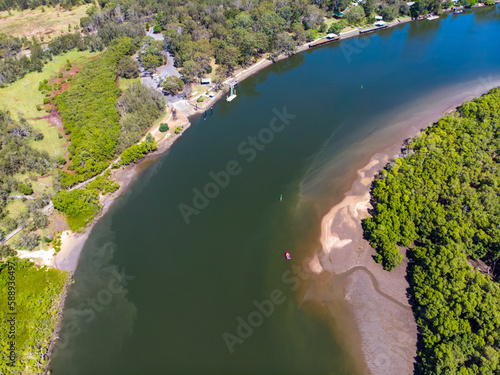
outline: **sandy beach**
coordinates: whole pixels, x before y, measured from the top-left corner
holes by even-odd
[[[61,236],[61,249],[54,257],[44,258],[46,264],[61,270],[67,271],[73,274],[77,267],[79,258],[86,241],[94,226],[107,212],[115,200],[119,198],[126,190],[130,183],[134,181],[147,166],[147,164],[169,150],[176,140],[183,134],[179,133],[162,139],[158,141],[158,149],[136,163],[125,166],[119,169],[111,169],[111,175],[112,179],[120,184],[119,190],[110,195],[101,196],[102,211],[93,221],[91,225],[87,227],[83,233],[73,233],[69,231],[63,232]],[[171,121],[168,123],[173,127],[178,126],[182,126],[184,132],[191,124],[183,114],[178,114],[178,118],[175,122]],[[153,135],[160,133],[155,129],[150,129]]]
[[[314,254],[308,265],[311,271],[318,275],[312,286],[315,291],[315,298],[325,298],[318,290],[318,285],[339,288],[349,307],[349,313],[359,334],[359,342],[353,338],[349,344],[354,352],[360,344],[367,374],[394,375],[413,374],[415,361],[417,354],[417,326],[408,299],[407,290],[409,286],[406,278],[407,258],[394,271],[388,272],[372,259],[376,252],[363,237],[362,220],[369,216],[368,210],[372,208],[370,201],[370,191],[375,175],[398,155],[405,139],[416,136],[421,129],[430,125],[446,114],[454,112],[461,103],[486,92],[500,83],[491,79],[490,85],[485,85],[472,96],[470,90],[457,93],[454,98],[449,98],[447,104],[437,103],[436,107],[423,113],[419,118],[396,130],[390,127],[385,130],[392,144],[373,155],[365,166],[357,171],[357,176],[341,202],[336,205],[323,217],[321,225],[321,251]]]
[[[357,177],[341,202],[334,206],[322,220],[320,242],[323,249],[312,256],[307,266],[317,275],[317,284],[313,286],[318,299],[324,293],[330,293],[329,288],[335,288],[346,302],[354,323],[339,329],[350,336],[348,346],[363,353],[365,363],[359,366],[367,373],[390,375],[412,374],[416,355],[417,327],[407,298],[406,260],[393,272],[384,271],[371,257],[376,253],[362,237],[361,219],[367,217],[370,207],[370,188],[374,175],[399,153],[403,141],[418,134],[419,130],[438,120],[443,114],[451,112],[462,102],[485,92],[491,87],[498,86],[499,82],[489,81],[479,89],[477,84],[471,86],[477,91],[470,90],[448,99],[446,106],[441,101],[431,110],[396,131],[390,127],[384,130],[392,143],[372,156],[365,166],[357,171]],[[53,258],[43,257],[44,261],[58,269],[74,272],[84,245],[94,226],[126,189],[154,159],[166,152],[182,133],[158,141],[158,150],[137,163],[112,171],[112,178],[120,184],[120,188],[113,195],[101,197],[102,212],[83,233],[63,233],[61,249]],[[237,80],[241,81],[273,63],[268,61],[240,72]],[[213,105],[222,97],[223,93],[203,108],[199,108],[198,113]],[[197,114],[192,108],[182,112],[188,116]],[[191,125],[185,116],[184,131]],[[332,307],[331,314],[336,312]]]

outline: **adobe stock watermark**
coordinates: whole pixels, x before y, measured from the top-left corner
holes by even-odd
[[[88,297],[86,301],[81,303],[76,309],[70,309],[64,314],[67,316],[73,316],[73,319],[65,323],[61,328],[58,335],[58,340],[54,347],[53,356],[57,355],[58,351],[66,348],[71,338],[78,336],[82,331],[76,320],[77,315],[87,324],[91,323],[95,318],[97,313],[102,312],[106,306],[110,304],[113,300],[115,295],[121,293],[128,284],[128,281],[135,279],[135,276],[127,275],[124,268],[121,272],[114,268],[111,272],[112,276],[106,287],[102,289],[93,297]]]
[[[358,37],[356,38],[351,38],[346,40],[342,40],[340,44],[340,48],[344,55],[344,57],[348,64],[350,64],[352,60],[352,56],[361,53],[370,43],[372,37]]]
[[[243,170],[243,163],[234,159],[227,162],[225,168],[217,172],[211,171],[208,174],[209,181],[201,188],[192,188],[193,194],[192,201],[188,204],[184,203],[180,203],[178,207],[181,214],[186,224],[190,224],[192,215],[197,215],[210,204],[210,201],[216,198],[224,188],[230,184],[232,178],[239,175]],[[290,120],[294,119],[297,115],[288,113],[286,106],[280,111],[275,108],[272,111],[275,116],[271,118],[268,125],[259,130],[255,136],[248,136],[246,140],[240,143],[237,147],[237,151],[239,155],[245,157],[244,161],[250,163],[257,157],[258,153],[262,151],[275,139],[275,135],[285,130],[286,126],[290,124]]]
[[[282,289],[274,289],[270,294],[268,299],[260,301],[254,300],[252,304],[254,308],[245,318],[239,315],[236,319],[236,328],[231,333],[226,331],[222,334],[222,338],[227,346],[229,353],[234,354],[236,345],[240,345],[244,343],[246,339],[250,338],[256,330],[264,324],[265,320],[271,317],[279,305],[281,305],[286,301],[287,297]],[[305,271],[308,267],[308,260],[304,260],[302,267],[292,264],[292,269],[284,272],[281,279],[285,285],[288,285],[290,290],[294,291],[298,289],[302,281],[309,278],[309,274]]]

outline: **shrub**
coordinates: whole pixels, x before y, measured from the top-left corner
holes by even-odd
[[[50,98],[45,97],[43,100],[43,104],[49,104],[50,102]]]
[[[197,102],[203,102],[204,100],[204,98],[205,97],[201,96],[197,98]]]
[[[162,30],[160,25],[155,25],[153,28],[153,33],[155,33],[156,34],[161,32]]]
[[[178,134],[182,132],[182,127],[176,127],[175,130],[175,134]]]
[[[23,232],[20,236],[16,243],[16,245],[19,249],[24,250],[32,250],[38,245],[40,237],[35,233],[33,232]]]
[[[0,258],[4,258],[8,257],[13,256],[16,254],[15,252],[9,245],[5,244],[1,244],[0,247]]]
[[[162,86],[164,90],[173,94],[176,94],[180,92],[184,89],[184,83],[182,80],[175,76],[169,76],[162,82]]]
[[[148,153],[157,149],[157,144],[153,137],[149,133],[145,141],[135,145],[131,146],[124,150],[120,157],[121,158],[120,165],[127,165],[133,162],[135,162],[139,159],[143,158]]]
[[[161,125],[160,123],[159,131],[162,132],[166,132],[170,129],[169,128],[167,123],[162,123]]]
[[[36,107],[37,111],[41,111],[42,109],[40,105],[36,105]]]
[[[26,184],[19,184],[18,189],[23,195],[31,195],[33,194],[33,190],[32,187]]]
[[[68,225],[73,232],[85,227],[100,211],[102,207],[99,202],[99,195],[97,190],[87,190],[77,189],[70,191],[62,190],[53,197],[54,208],[65,214]]]

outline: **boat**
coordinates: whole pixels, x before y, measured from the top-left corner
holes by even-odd
[[[291,258],[291,256],[289,252],[285,252],[285,256],[287,260],[290,260]]]
[[[465,10],[456,10],[452,13],[455,14],[460,14],[465,13]]]

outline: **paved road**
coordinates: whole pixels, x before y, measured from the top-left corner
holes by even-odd
[[[181,79],[181,74],[177,70],[174,65],[174,58],[173,54],[169,51],[167,51],[168,59],[167,64],[159,68],[155,71],[162,77],[175,76]],[[159,89],[156,82],[152,77],[145,73],[141,67],[141,81],[144,85],[154,89]],[[183,94],[177,95],[165,95],[168,103],[174,103],[179,101],[183,98]],[[156,40],[164,40],[163,34],[161,33],[154,34],[151,28],[146,34],[152,37]]]

